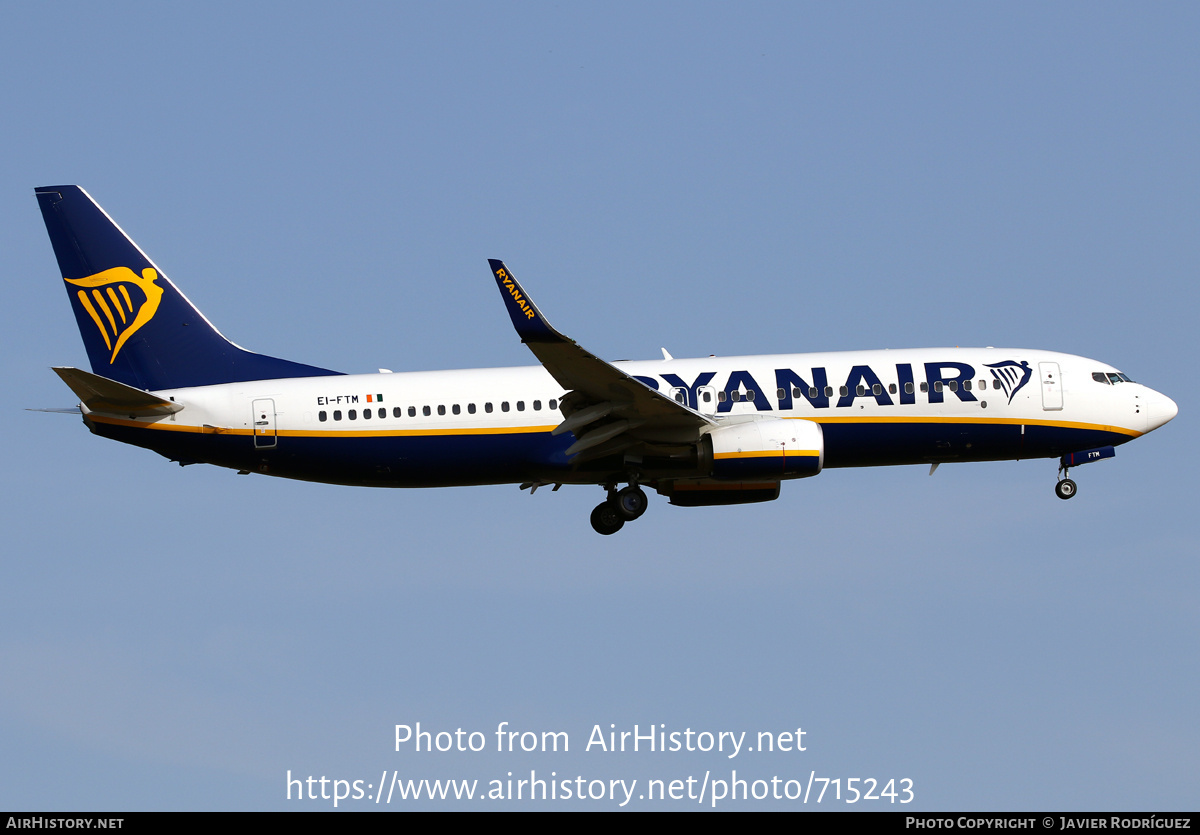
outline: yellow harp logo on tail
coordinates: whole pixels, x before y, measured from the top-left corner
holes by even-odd
[[[68,283],[81,288],[75,295],[95,323],[111,353],[110,364],[114,362],[121,348],[134,333],[153,318],[159,306],[164,290],[155,284],[158,277],[155,269],[145,268],[140,278],[129,267],[116,267],[84,278],[76,279],[63,278]],[[130,287],[135,291],[131,296]]]

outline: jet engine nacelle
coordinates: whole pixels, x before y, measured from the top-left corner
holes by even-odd
[[[811,420],[768,418],[730,424],[714,429],[707,435],[711,444],[713,478],[725,480],[770,479],[794,478],[812,476],[819,473],[823,465],[824,442],[821,426]]]

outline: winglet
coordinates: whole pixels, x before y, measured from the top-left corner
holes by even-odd
[[[515,329],[523,342],[571,342],[549,324],[501,260],[489,259],[489,263]]]
[[[702,427],[715,425],[715,420],[680,403],[599,358],[550,326],[501,260],[490,259],[489,263],[516,331],[545,369],[568,394],[573,403],[563,415],[569,419],[557,430],[559,434],[568,431],[575,433],[577,441],[566,451],[568,456],[588,449],[591,456],[604,449],[601,445],[626,432],[652,432],[664,428],[672,432],[690,428],[698,440]],[[582,427],[611,415],[619,420],[582,433]],[[632,433],[629,445],[640,441]]]

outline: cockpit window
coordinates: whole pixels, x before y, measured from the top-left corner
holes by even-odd
[[[1102,372],[1093,372],[1091,376],[1094,381],[1105,384],[1111,384],[1106,373]]]
[[[1118,372],[1117,373],[1109,372],[1107,376],[1111,384],[1115,384],[1121,382],[1134,382],[1126,374]]]

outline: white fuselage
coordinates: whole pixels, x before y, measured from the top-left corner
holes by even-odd
[[[824,430],[826,467],[1054,456],[1091,447],[1120,444],[1162,425],[1177,412],[1172,400],[1138,383],[1122,381],[1115,367],[1083,357],[1037,350],[944,348],[615,362],[620,370],[721,423],[771,418],[815,420]],[[243,382],[156,392],[185,407],[169,417],[128,419],[89,415],[96,431],[156,449],[173,457],[315,480],[349,483],[409,485],[490,483],[528,480],[597,482],[595,471],[577,472],[562,453],[572,436],[553,438],[549,432],[563,420],[557,408],[565,392],[541,366],[313,377]]]

